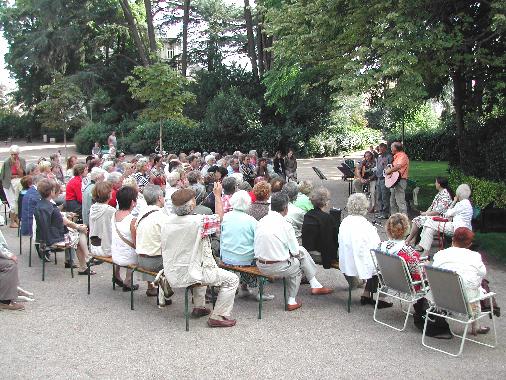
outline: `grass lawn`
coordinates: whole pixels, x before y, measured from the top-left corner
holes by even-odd
[[[417,182],[417,186],[421,188],[418,194],[418,204],[417,208],[421,211],[425,211],[431,204],[433,199],[436,194],[435,184],[435,177],[440,176],[448,177],[448,162],[422,161],[412,161],[410,164],[409,175],[411,179]]]
[[[418,161],[412,161],[410,164],[410,178],[416,181],[420,189],[418,197],[418,204],[417,208],[421,211],[425,211],[431,204],[433,199],[436,194],[436,190],[434,185],[435,177],[440,176],[448,177],[448,162]],[[476,232],[475,242],[480,252],[497,259],[502,263],[506,263],[506,233],[486,233]]]

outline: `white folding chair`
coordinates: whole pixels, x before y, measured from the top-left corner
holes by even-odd
[[[428,290],[425,284],[424,278],[418,281],[413,281],[412,279],[405,260],[399,256],[383,252],[379,250],[371,250],[377,268],[379,284],[378,291],[373,318],[377,322],[398,331],[402,331],[406,328],[412,305],[425,296]],[[378,303],[382,294],[393,298],[399,300],[401,306],[401,310],[406,314],[402,328],[396,327],[378,319],[377,317]],[[402,307],[403,303],[409,304],[407,311]],[[424,273],[421,269],[419,273]]]
[[[497,345],[497,339],[493,309],[493,304],[491,299],[491,310],[486,312],[477,312],[472,310],[471,304],[481,300],[493,297],[495,293],[490,292],[476,299],[468,300],[460,277],[456,272],[426,265],[425,269],[430,286],[433,299],[433,303],[426,313],[425,321],[422,339],[422,344],[426,347],[456,357],[461,355],[466,340],[488,347],[493,348]],[[462,335],[458,335],[450,329],[451,333],[455,336],[461,338],[460,348],[456,354],[428,345],[425,341],[427,324],[428,320],[432,316],[438,316],[464,325],[464,331]],[[472,323],[481,319],[486,316],[490,316],[492,320],[494,339],[494,345],[467,338],[468,329]]]

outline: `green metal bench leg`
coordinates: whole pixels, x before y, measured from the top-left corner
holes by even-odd
[[[42,254],[42,281],[45,281],[45,269],[46,259],[46,255],[43,249]],[[40,246],[39,249],[41,249]]]
[[[214,308],[216,303],[216,299],[217,297],[215,293],[215,289],[214,286],[212,286],[210,287],[211,293],[211,298],[213,306],[213,310]]]
[[[350,313],[351,307],[351,284],[350,282],[348,290],[348,294],[347,309],[348,313]]]
[[[88,288],[88,295],[90,294],[90,290],[91,274],[91,258],[87,263],[87,269],[88,275],[87,273],[87,278],[88,284],[87,282]]]
[[[130,280],[130,290],[131,306],[131,310],[134,310],[134,298],[133,279],[135,270],[134,269],[131,271]]]
[[[259,300],[259,304],[258,319],[262,319],[263,298],[263,290],[265,278],[261,277],[259,279],[259,295],[260,299]]]
[[[114,291],[116,286],[114,279],[115,277],[115,265],[113,262],[112,267],[112,285]]]
[[[71,277],[74,278],[74,274],[73,261],[72,255],[73,253],[72,249],[69,249],[69,259],[71,271]],[[56,254],[55,252],[55,256],[56,258]]]
[[[30,236],[30,240],[29,255],[29,267],[31,267],[31,263],[32,259],[31,261],[32,251],[32,236]]]
[[[185,315],[186,331],[189,331],[189,307],[188,296],[189,288],[188,286],[185,290]]]
[[[284,300],[284,307],[285,311],[288,311],[288,304],[287,293],[286,282],[286,278],[283,278],[283,282]]]
[[[22,236],[23,235],[19,234],[19,254],[22,255]]]

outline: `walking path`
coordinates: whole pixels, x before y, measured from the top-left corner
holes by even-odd
[[[87,276],[77,276],[72,280],[69,271],[63,268],[63,259],[47,265],[46,282],[41,282],[41,262],[34,258],[32,267],[28,268],[28,239],[24,239],[19,265],[22,287],[35,293],[37,300],[21,312],[0,312],[2,358],[0,364],[0,379],[130,379],[134,378],[165,379],[313,379],[360,378],[389,379],[394,378],[503,378],[506,374],[505,316],[497,319],[499,346],[495,349],[488,349],[470,343],[465,346],[463,358],[453,359],[425,348],[421,345],[421,334],[410,321],[406,332],[397,332],[372,321],[373,307],[360,305],[360,290],[354,291],[351,314],[346,313],[347,283],[339,271],[319,268],[318,277],[322,283],[335,289],[333,294],[326,296],[311,296],[308,285],[301,286],[299,294],[303,307],[291,313],[283,311],[283,288],[280,282],[267,285],[267,292],[275,294],[275,300],[264,303],[263,320],[257,320],[257,303],[252,299],[236,299],[233,315],[238,321],[237,326],[229,329],[209,329],[205,318],[190,321],[190,332],[184,331],[184,290],[176,289],[172,305],[162,309],[157,308],[155,299],[145,297],[145,282],[135,294],[135,311],[130,311],[129,294],[119,290],[113,291],[110,283],[111,269],[107,264],[96,267],[98,274],[92,277],[91,295],[86,295]],[[299,178],[319,181],[310,166],[318,166],[329,179],[323,183],[332,192],[332,206],[344,208],[348,193],[347,184],[341,181],[335,158],[299,160]],[[498,292],[499,306],[506,305],[506,274],[504,266],[488,265],[488,277],[494,290]],[[19,242],[14,229],[0,227],[14,252],[19,251]],[[402,322],[399,307],[381,311],[392,321]],[[454,340],[438,342],[445,347],[458,343]]]

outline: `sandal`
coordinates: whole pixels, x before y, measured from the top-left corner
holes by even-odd
[[[123,285],[123,290],[124,292],[131,291],[135,291],[139,289],[139,285],[137,284],[129,286],[126,285]]]
[[[113,278],[113,282],[117,285],[121,287],[125,286],[124,285],[123,281],[114,277]]]
[[[89,275],[94,275],[97,273],[89,268],[85,269],[87,270],[82,271],[78,271],[78,275],[86,275],[91,274]]]

